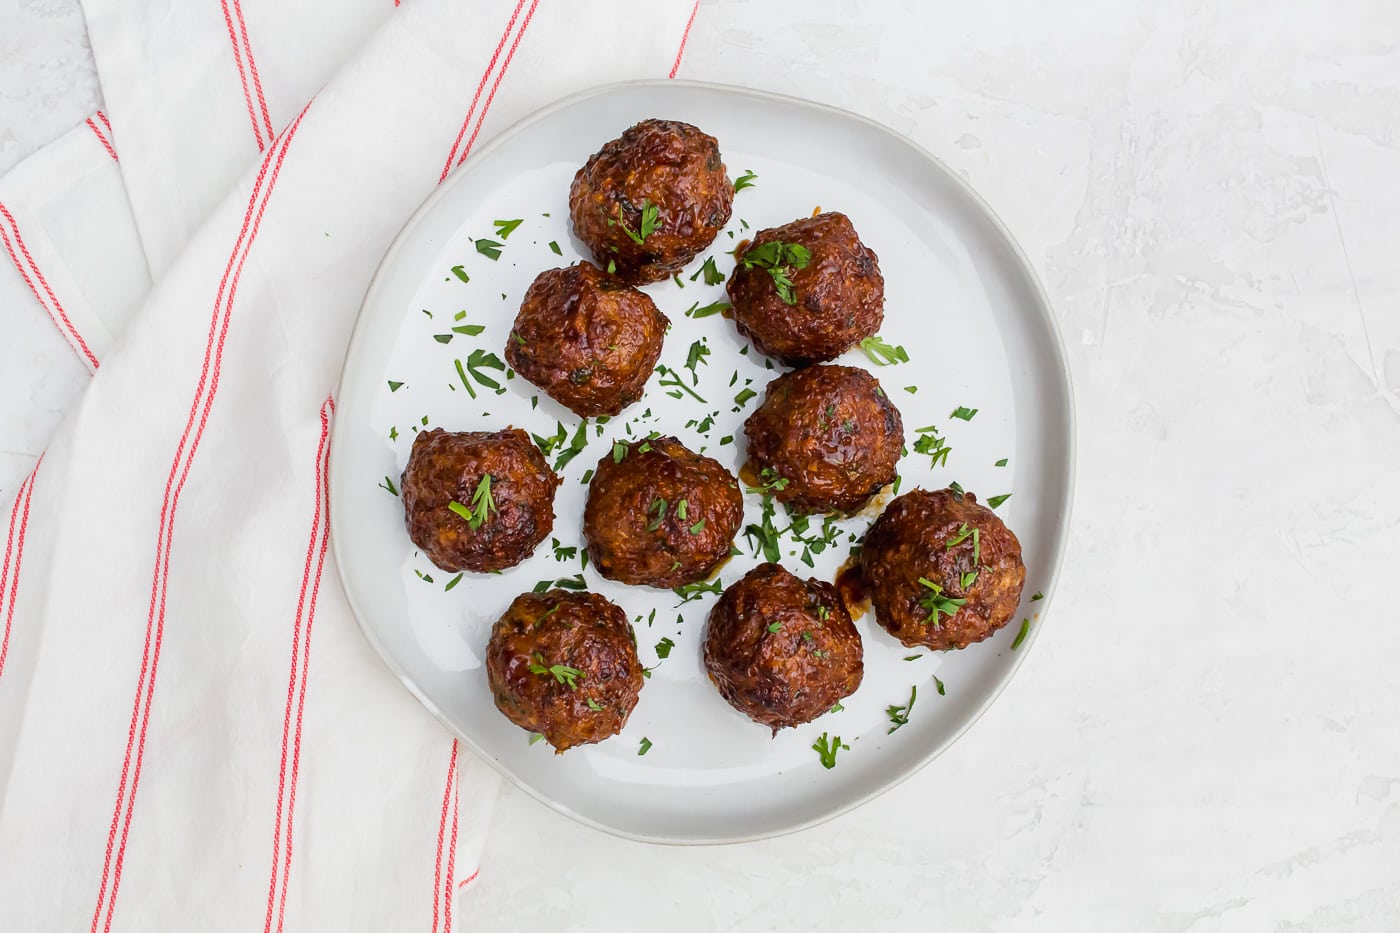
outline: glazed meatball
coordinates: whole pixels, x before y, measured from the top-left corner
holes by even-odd
[[[633,126],[592,155],[575,176],[570,191],[570,212],[575,234],[586,244],[601,267],[614,262],[617,276],[634,285],[660,281],[678,272],[713,241],[730,218],[734,192],[715,139],[688,123],[650,118]]]
[[[504,431],[456,433],[435,429],[418,433],[399,486],[409,537],[442,570],[487,572],[512,567],[527,558],[554,527],[553,501],[560,480],[524,431],[510,427]]]
[[[710,612],[704,648],[705,669],[723,697],[738,711],[775,732],[782,728],[809,722],[858,689],[863,675],[862,640],[834,586],[812,578],[805,582],[775,563],[764,563],[725,590]]]
[[[599,461],[589,487],[582,528],[589,555],[599,574],[627,584],[669,588],[705,579],[726,560],[744,513],[742,497],[736,478],[716,460],[693,452],[673,437],[661,437],[618,444]]]
[[[878,623],[906,646],[924,646],[937,650],[959,649],[987,638],[1012,619],[1020,600],[1026,572],[1017,538],[993,512],[977,503],[974,494],[945,489],[936,491],[914,490],[894,500],[870,527],[859,558]]]
[[[579,416],[616,415],[640,397],[660,353],[668,320],[656,307],[651,298],[585,261],[574,266],[542,272],[527,290],[506,346],[506,360],[519,374]]]
[[[560,753],[574,746],[599,742],[621,731],[637,702],[643,682],[643,670],[636,653],[634,634],[623,610],[599,594],[554,589],[542,594],[526,593],[518,596],[492,628],[485,659],[488,682],[497,708],[518,727],[541,734]]]
[[[834,359],[866,337],[876,334],[883,321],[884,283],[876,254],[861,242],[847,215],[831,211],[760,232],[736,258],[736,267],[727,284],[737,327],[765,354],[795,367]]]
[[[880,489],[894,481],[904,439],[901,415],[872,375],[857,367],[826,365],[788,372],[769,383],[763,403],[745,422],[748,451],[744,475],[773,490],[775,497],[794,511],[805,512],[853,511],[863,506]]]

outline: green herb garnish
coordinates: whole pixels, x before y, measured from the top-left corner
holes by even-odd
[[[655,652],[658,658],[663,660],[669,657],[671,650],[676,643],[668,637],[663,637],[657,644],[655,648]]]
[[[474,242],[476,251],[494,261],[499,259],[504,244],[490,239],[479,239]]]
[[[850,747],[842,742],[840,736],[828,740],[828,733],[824,732],[812,747],[819,755],[822,766],[827,769],[835,768],[838,749],[850,751]]]
[[[493,225],[496,229],[496,234],[503,240],[508,239],[509,235],[523,223],[523,219],[516,219],[512,220],[494,220]]]
[[[931,624],[936,628],[941,626],[940,614],[946,615],[950,618],[967,602],[967,598],[953,598],[945,595],[943,587],[923,577],[918,577],[918,583],[930,591],[922,596],[919,601],[922,608],[929,613],[923,624]]]
[[[891,734],[909,722],[909,715],[915,702],[917,694],[917,687],[912,685],[910,698],[906,704],[901,706],[891,705],[887,707],[887,715],[892,724],[886,734]]]
[[[970,409],[964,406],[960,406],[951,413],[950,417],[970,422],[980,409],[974,408]]]
[[[1016,650],[1024,640],[1028,634],[1030,622],[1028,618],[1023,618],[1022,624],[1020,629],[1012,644],[1012,650]]]
[[[653,747],[653,743],[645,736],[640,741],[639,751],[637,753],[638,756],[644,756]]]
[[[875,365],[894,365],[909,361],[908,353],[901,345],[891,346],[878,335],[872,335],[861,340],[860,345],[862,349]]]
[[[753,187],[755,181],[758,175],[750,170],[746,170],[744,174],[735,179],[734,186],[734,191],[736,194],[740,191],[748,187]]]
[[[772,241],[749,249],[743,256],[742,263],[746,268],[760,268],[769,272],[780,299],[789,305],[796,305],[797,301],[791,275],[796,271],[806,268],[811,259],[810,250],[799,244],[788,244]]]
[[[390,477],[386,475],[383,483],[378,484],[379,488],[383,488],[391,494],[395,496],[399,495],[397,488]]]
[[[654,204],[648,199],[643,199],[639,229],[635,232],[629,228],[623,219],[621,204],[616,207],[616,220],[609,220],[609,225],[617,224],[637,245],[643,244],[648,237],[662,226],[659,217],[659,206]]]
[[[703,307],[699,306],[698,302],[694,304],[685,313],[685,315],[697,319],[703,318],[721,313],[732,308],[729,303],[722,301],[717,301]]]
[[[536,654],[528,669],[532,674],[553,676],[557,683],[567,686],[572,691],[577,689],[577,680],[584,679],[583,672],[573,667],[562,664],[556,664],[546,667],[542,655]]]
[[[457,265],[452,267],[450,271],[461,281],[467,284],[470,280],[469,276],[465,271],[464,266],[460,265]]]
[[[988,506],[994,510],[1012,496],[1008,493],[1002,495],[994,496],[988,499]]]

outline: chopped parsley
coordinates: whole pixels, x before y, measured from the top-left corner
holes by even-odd
[[[434,339],[441,344],[447,344],[452,340],[454,335],[450,333],[446,334],[440,334],[434,335]]]
[[[755,186],[755,181],[758,175],[750,170],[745,170],[744,174],[735,179],[734,186],[734,191],[736,194],[740,191],[746,188]]]
[[[655,498],[647,508],[647,514],[651,516],[654,512],[656,517],[648,523],[646,527],[646,531],[650,532],[658,530],[663,523],[666,517],[668,506],[666,499]]]
[[[588,440],[587,433],[588,423],[587,419],[583,419],[569,442],[569,446],[561,451],[553,466],[556,472],[561,470],[587,446]]]
[[[698,385],[697,365],[707,365],[706,358],[712,353],[705,338],[702,338],[692,343],[688,352],[685,368],[692,372],[692,384]]]
[[[496,229],[496,235],[503,240],[508,239],[509,235],[523,223],[523,219],[516,219],[512,220],[494,220],[493,225]]]
[[[960,577],[960,587],[963,591],[967,591],[975,582],[979,573],[976,569],[962,573]]]
[[[658,365],[655,371],[663,376],[659,383],[663,387],[671,388],[665,393],[670,397],[680,399],[683,392],[690,395],[703,404],[708,404],[706,400],[685,384],[676,371],[665,365]]]
[[[544,739],[543,734],[536,732],[530,735],[528,743],[531,746]]]
[[[951,413],[950,417],[970,422],[974,416],[978,413],[979,409],[974,408],[970,409],[964,406],[960,406]]]
[[[782,629],[782,625],[781,621],[777,621],[766,626],[766,630],[770,633],[777,633]]]
[[[744,388],[734,397],[735,407],[733,411],[738,412],[751,400],[756,397],[757,393],[750,388]]]
[[[551,538],[551,544],[555,560],[559,562],[572,559],[577,556],[578,547],[564,547],[557,538]]]
[[[1028,634],[1030,622],[1028,618],[1023,618],[1020,629],[1011,646],[1012,650],[1017,650]]]
[[[469,276],[465,271],[464,266],[460,265],[452,266],[450,272],[464,283],[468,283],[470,280]]]
[[[643,199],[639,229],[635,231],[629,228],[623,219],[621,205],[616,206],[616,220],[609,220],[609,225],[617,225],[638,245],[643,244],[648,237],[662,226],[659,216],[659,206],[654,204],[648,199]]]
[[[708,305],[701,307],[698,302],[694,304],[685,313],[686,316],[697,319],[711,316],[731,309],[732,307],[729,303],[722,301],[717,301]]]
[[[499,514],[491,490],[492,478],[489,473],[482,476],[471,499],[470,508],[454,500],[448,504],[449,509],[465,520],[473,531],[477,530],[487,521],[490,514]]]
[[[946,465],[951,449],[946,443],[946,439],[939,436],[937,427],[932,425],[915,429],[917,436],[912,449],[917,453],[930,455],[931,459],[930,467]]]
[[[718,271],[713,256],[705,260],[700,270],[690,276],[690,280],[695,281],[699,276],[704,275],[704,284],[709,285],[714,285],[719,284],[724,281],[724,275]]]
[[[378,484],[379,488],[383,488],[391,494],[395,496],[399,495],[397,488],[390,477],[386,475],[383,483]]]
[[[645,736],[641,738],[639,749],[637,753],[638,756],[644,756],[653,747],[653,743]]]
[[[988,499],[988,506],[993,509],[997,508],[1008,499],[1012,496],[1008,493],[1002,495],[994,496]]]
[[[910,394],[916,394],[918,390],[918,386],[916,385],[904,386],[904,391]]]
[[[944,684],[936,675],[932,675],[932,677],[936,690],[939,695],[946,695]]]
[[[528,669],[532,674],[552,676],[560,684],[568,687],[572,691],[577,689],[577,680],[584,679],[583,672],[575,668],[562,664],[556,664],[546,667],[542,655],[536,654]]]
[[[910,361],[907,351],[900,345],[891,346],[880,335],[872,335],[861,340],[859,344],[870,360],[877,365],[894,365]]]
[[[499,259],[504,244],[490,239],[479,239],[474,242],[475,249],[481,254],[494,261]]]
[[[907,662],[917,660],[924,656],[921,654],[915,654],[913,655],[906,656],[902,659]]]
[[[839,701],[829,709],[828,713],[835,713],[843,711],[845,708]]]
[[[1038,591],[1031,597],[1031,601],[1038,601],[1044,599],[1044,594]]]
[[[723,589],[723,583],[719,577],[709,582],[699,582],[687,584],[673,588],[673,592],[682,599],[681,605],[687,602],[700,599],[703,595],[719,595]]]
[[[768,271],[780,299],[789,305],[796,305],[797,301],[791,275],[796,271],[806,268],[811,260],[810,250],[799,244],[788,244],[772,241],[749,249],[741,260],[745,268],[759,268]]]
[[[697,535],[705,528],[706,520],[702,518],[697,522],[689,527],[688,531],[692,535]]]
[[[557,255],[562,256],[562,251],[557,241],[550,241],[548,245],[551,250]]]
[[[954,536],[945,542],[945,549],[951,549],[965,540],[971,535],[971,531],[967,523],[962,523]]]
[[[1006,467],[1009,458],[1003,458],[995,462],[994,466],[999,467]]]
[[[589,709],[596,711],[600,711],[604,708],[592,698],[587,698],[586,702]]]
[[[676,644],[670,637],[663,637],[657,644],[655,648],[655,652],[658,658],[663,660],[669,657],[671,650]]]
[[[838,750],[850,750],[850,746],[842,743],[840,736],[835,736],[833,740],[828,738],[828,733],[824,732],[817,742],[812,745],[812,749],[818,752],[822,766],[827,769],[835,768]]]
[[[908,702],[902,706],[894,705],[887,706],[887,715],[892,724],[886,734],[891,734],[909,722],[909,715],[914,705],[917,693],[916,685],[911,687],[911,693]]]
[[[936,628],[941,626],[940,615],[947,615],[950,619],[967,602],[967,598],[953,598],[945,595],[943,587],[923,577],[918,577],[918,584],[930,591],[919,598],[920,605],[928,614],[923,624],[931,624]]]
[[[616,441],[613,446],[612,452],[614,463],[620,463],[626,456],[629,449],[627,443],[620,441]]]
[[[392,380],[388,380],[387,383],[391,392],[395,392],[405,384],[402,382]]]
[[[460,582],[464,575],[464,574],[460,572],[455,576],[445,585],[444,590],[445,592],[450,591]]]

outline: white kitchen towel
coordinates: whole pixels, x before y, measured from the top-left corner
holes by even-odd
[[[360,298],[382,252],[411,210],[475,145],[534,108],[572,90],[607,81],[673,74],[695,6],[692,2],[519,0],[490,3],[412,0],[382,22],[309,103],[285,104],[297,86],[260,55],[262,94],[229,81],[248,141],[205,137],[233,131],[233,123],[194,127],[186,152],[245,146],[254,160],[221,195],[179,189],[199,168],[176,153],[150,162],[135,154],[157,147],[109,105],[120,167],[156,283],[132,319],[108,341],[92,384],[14,500],[0,510],[0,788],[0,930],[347,929],[452,928],[456,891],[472,878],[497,782],[391,678],[359,634],[328,556],[326,461],[335,380]],[[277,18],[283,3],[222,5],[216,26],[239,43],[246,73],[248,47],[296,51],[309,13]],[[171,4],[152,2],[88,10],[105,91],[116,101],[121,72],[98,31],[124,15],[154,51],[176,17]],[[181,98],[180,68],[208,87],[209,26],[180,21],[193,55],[171,64],[166,78],[172,99]],[[164,185],[181,209],[152,222]],[[26,239],[43,241],[47,224],[36,211]],[[161,105],[132,93],[128,107]],[[143,238],[159,227],[159,250]]]

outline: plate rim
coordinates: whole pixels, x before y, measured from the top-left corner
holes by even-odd
[[[869,792],[854,795],[834,808],[789,826],[749,833],[681,837],[636,832],[612,826],[582,814],[533,787],[454,724],[395,662],[362,613],[339,559],[342,545],[337,489],[346,485],[342,434],[332,422],[328,486],[330,534],[337,575],[359,629],[387,669],[431,715],[475,755],[522,792],[551,809],[593,829],[635,842],[676,846],[738,845],[784,836],[810,829],[849,813],[906,782],[950,748],[986,714],[1020,670],[1046,623],[1066,552],[1077,476],[1077,418],[1074,387],[1062,334],[1049,297],[1033,264],[1000,215],[967,180],[913,138],[869,117],[839,107],[793,95],[715,82],[667,78],[630,80],[597,85],[563,96],[513,122],[452,170],[417,207],[396,232],[367,285],[351,329],[334,395],[343,399],[357,348],[367,323],[366,310],[381,288],[386,272],[399,255],[408,236],[477,162],[507,143],[528,128],[584,101],[627,90],[679,87],[745,97],[856,121],[864,127],[910,148],[955,185],[985,216],[1022,268],[1050,337],[1051,354],[1063,384],[1067,431],[1065,484],[1039,617],[1000,680],[959,727],[912,764]]]

